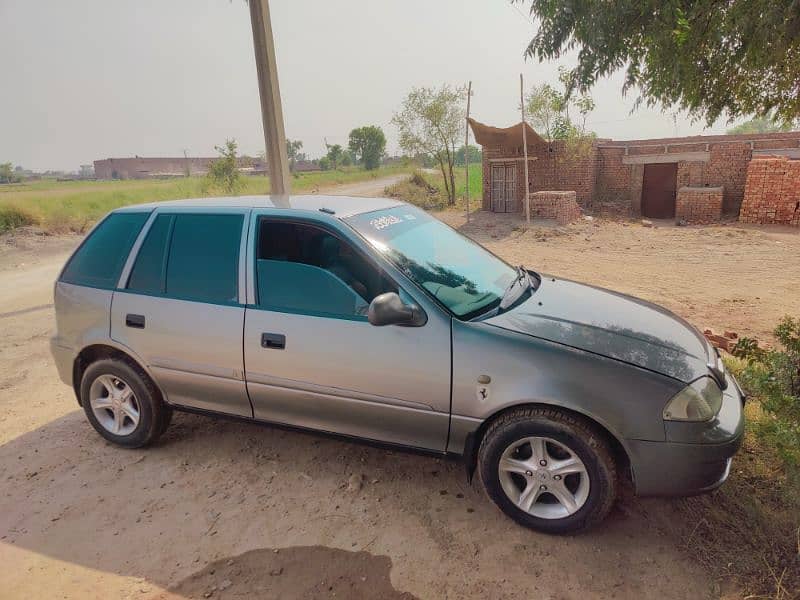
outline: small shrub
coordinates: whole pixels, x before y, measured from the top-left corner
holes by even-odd
[[[758,399],[768,416],[757,424],[761,434],[769,439],[783,459],[795,469],[800,468],[800,320],[786,316],[773,331],[782,348],[778,349],[763,350],[746,337],[739,341],[734,349],[734,354],[747,359],[749,363],[741,372],[742,385]]]
[[[424,174],[419,171],[415,171],[410,178],[388,187],[384,190],[387,197],[398,198],[427,210],[432,209],[440,209],[445,207],[447,203],[446,195],[443,194],[440,188],[430,183]]]
[[[33,225],[39,224],[39,218],[29,210],[18,206],[9,205],[7,206],[0,206],[0,233],[8,231],[18,227]]]
[[[207,177],[210,184],[229,194],[233,194],[237,192],[242,185],[240,175],[237,164],[237,144],[235,140],[229,138],[223,147],[218,146],[214,147],[221,156],[210,165]]]

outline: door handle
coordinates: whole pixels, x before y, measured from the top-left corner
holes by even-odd
[[[262,348],[273,349],[285,349],[286,345],[286,338],[284,334],[266,333],[262,333],[261,338],[261,344]]]
[[[144,329],[145,327],[145,316],[136,314],[126,314],[126,326],[133,328]]]

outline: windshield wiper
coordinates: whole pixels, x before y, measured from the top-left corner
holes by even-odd
[[[517,302],[524,292],[528,291],[531,287],[531,280],[529,274],[523,265],[515,267],[517,275],[510,283],[504,293],[498,308],[499,312],[505,311]]]

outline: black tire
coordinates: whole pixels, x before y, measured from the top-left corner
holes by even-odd
[[[617,493],[617,470],[613,454],[604,434],[589,421],[557,409],[537,407],[522,407],[504,413],[491,423],[482,440],[478,456],[478,473],[485,491],[494,503],[507,515],[523,526],[546,533],[561,534],[582,531],[602,521],[613,507]],[[566,446],[582,461],[589,479],[589,490],[584,502],[575,513],[559,518],[544,518],[535,516],[519,507],[511,500],[502,487],[499,470],[500,460],[505,450],[518,441],[531,436],[548,438]],[[563,484],[568,483],[565,475]]]
[[[172,409],[164,403],[157,387],[140,367],[131,361],[116,359],[103,359],[89,365],[83,375],[80,389],[82,405],[89,421],[98,433],[110,442],[126,448],[139,448],[155,442],[168,426],[172,415]],[[92,408],[90,398],[90,389],[95,380],[104,375],[109,375],[120,379],[129,385],[135,397],[139,413],[139,422],[132,431],[124,435],[116,435],[104,427],[99,421]]]

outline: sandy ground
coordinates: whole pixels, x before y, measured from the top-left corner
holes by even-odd
[[[588,534],[571,537],[550,537],[524,530],[501,515],[466,478],[458,462],[377,449],[346,441],[177,413],[170,429],[153,449],[129,451],[110,446],[89,427],[70,390],[58,381],[47,345],[53,329],[52,281],[78,238],[39,236],[24,232],[0,239],[0,577],[0,598],[233,598],[240,597],[323,598],[542,598],[554,600],[604,598],[709,598],[736,591],[710,579],[686,555],[670,524],[677,511],[673,500],[638,500],[626,494],[606,522]],[[657,300],[697,323],[765,335],[782,313],[799,314],[800,234],[735,228],[645,228],[608,222],[579,224],[565,228],[539,226],[523,232],[520,221],[480,214],[467,226],[459,214],[439,215],[512,261]]]

